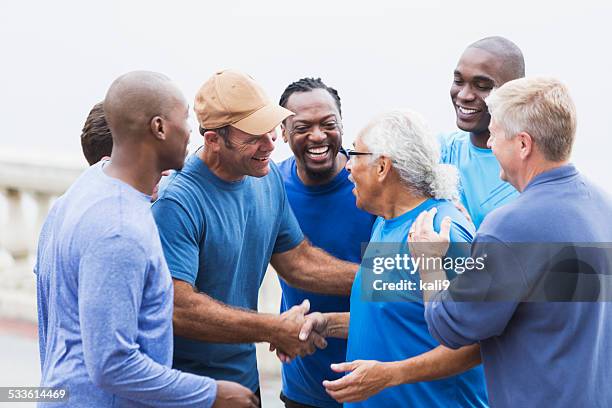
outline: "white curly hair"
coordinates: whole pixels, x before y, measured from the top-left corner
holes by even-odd
[[[432,134],[421,115],[411,110],[394,110],[378,116],[367,125],[360,135],[361,140],[372,153],[371,162],[382,156],[390,158],[406,189],[416,195],[441,199],[458,200],[458,171],[454,166],[440,163],[440,147],[437,138]]]

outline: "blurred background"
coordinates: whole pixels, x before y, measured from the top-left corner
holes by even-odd
[[[528,76],[543,75],[558,77],[569,86],[578,109],[578,133],[572,161],[594,181],[612,193],[610,154],[612,147],[612,117],[607,99],[612,92],[612,58],[608,43],[612,35],[612,5],[605,1],[581,1],[563,5],[550,1],[489,2],[361,0],[346,1],[312,0],[199,2],[150,0],[101,2],[21,0],[0,2],[0,121],[2,128],[0,135],[0,386],[37,385],[40,377],[36,336],[36,294],[32,266],[37,234],[50,205],[86,166],[80,147],[80,130],[91,107],[103,98],[112,80],[126,71],[141,69],[163,72],[175,80],[191,102],[200,85],[218,69],[235,68],[251,74],[276,101],[288,83],[306,76],[320,77],[340,92],[345,130],[344,146],[350,146],[357,131],[375,114],[391,108],[411,108],[425,115],[434,133],[456,129],[449,92],[454,66],[467,44],[486,36],[501,35],[513,40],[524,52]],[[260,353],[265,406],[277,406],[279,365],[262,346]],[[261,297],[262,310],[278,311],[279,295],[276,274],[268,273]],[[289,150],[279,137],[273,158],[278,161],[290,156]],[[193,114],[190,151],[202,144]]]

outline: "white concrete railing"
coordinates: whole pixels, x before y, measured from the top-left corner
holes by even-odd
[[[10,152],[0,148],[0,318],[10,318],[36,322],[36,280],[33,272],[38,236],[41,227],[54,199],[65,192],[72,183],[86,167],[84,158],[57,158],[20,152]],[[280,288],[275,272],[270,267],[260,291],[259,311],[278,314],[280,299]],[[260,344],[258,350],[261,372],[274,375],[278,373],[279,365],[271,353],[267,352],[267,345]]]
[[[8,151],[3,148],[0,152],[0,316],[32,321],[36,321],[36,295],[35,278],[32,272],[36,249],[38,234],[53,200],[64,192],[85,168],[84,162],[80,160],[62,159],[24,152]]]

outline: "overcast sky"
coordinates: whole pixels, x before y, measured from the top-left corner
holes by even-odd
[[[424,114],[435,132],[455,130],[454,115],[448,93],[455,64],[466,45],[484,36],[501,35],[510,38],[525,52],[527,75],[551,75],[563,80],[569,87],[577,104],[579,125],[573,161],[594,180],[611,191],[612,114],[609,99],[612,89],[612,55],[609,42],[612,37],[612,8],[603,1],[579,1],[560,9],[555,2],[527,1],[357,1],[310,0],[201,2],[173,1],[3,1],[0,5],[0,96],[0,113],[3,126],[0,136],[0,152],[15,154],[38,154],[81,161],[79,134],[90,107],[102,98],[113,79],[126,71],[144,69],[162,72],[175,79],[191,102],[198,87],[215,71],[222,68],[236,68],[250,73],[276,101],[287,84],[305,76],[318,76],[339,90],[343,106],[346,147],[351,144],[356,132],[375,114],[391,108],[411,108]],[[279,138],[274,158],[278,160],[290,154]],[[202,143],[193,117],[192,148]]]

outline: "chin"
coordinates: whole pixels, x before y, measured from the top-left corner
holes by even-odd
[[[254,177],[260,178],[265,176],[269,174],[270,170],[270,168],[268,165],[267,167],[263,169],[259,169],[251,173],[250,175]]]
[[[312,177],[318,179],[324,179],[328,177],[332,174],[334,170],[334,166],[332,162],[331,164],[323,166],[312,167],[307,165],[306,168],[306,172]]]
[[[477,128],[476,124],[466,124],[460,120],[458,119],[456,122],[457,127],[461,130],[467,132],[473,133],[476,132],[476,128]]]
[[[462,121],[458,118],[456,120],[456,124],[457,128],[463,131],[470,132],[470,126],[465,126]]]
[[[355,197],[355,203],[356,207],[362,210],[365,210],[363,204],[358,195],[355,189],[353,189],[353,194]]]

